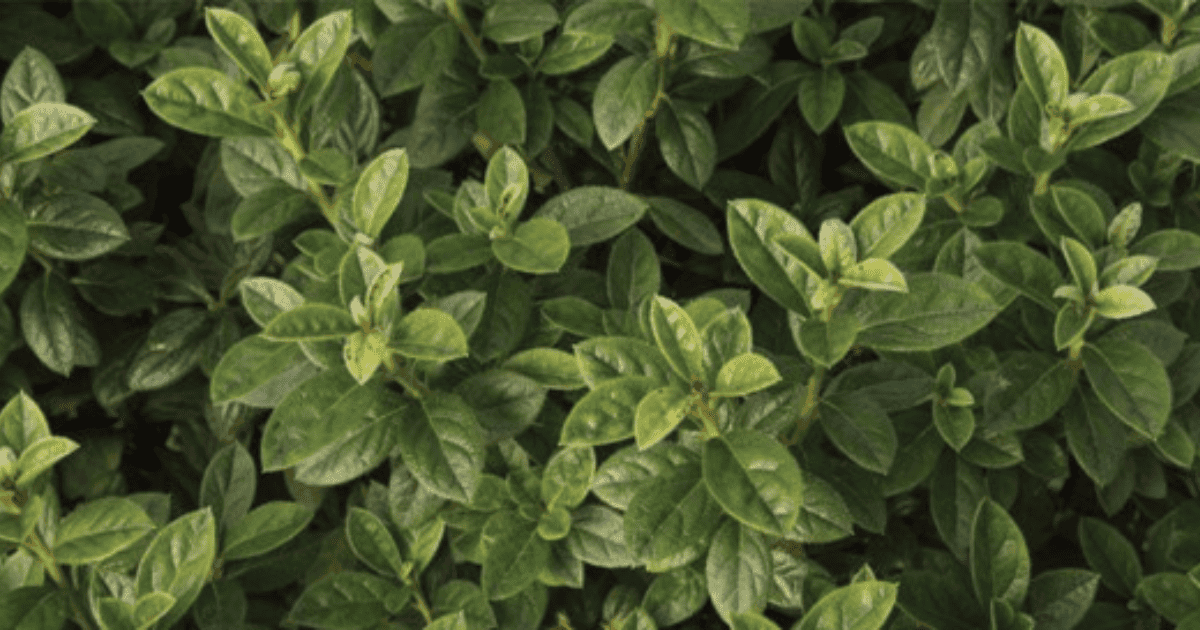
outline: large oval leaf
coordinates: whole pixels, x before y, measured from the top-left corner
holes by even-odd
[[[247,86],[238,83],[219,70],[202,67],[187,67],[174,70],[159,77],[141,92],[152,112],[168,123],[194,133],[214,137],[265,136],[275,136],[275,122],[265,108],[254,107],[260,101]]]
[[[704,480],[709,491],[725,511],[742,523],[766,533],[785,537],[795,524],[803,498],[803,480],[796,460],[785,447],[773,438],[758,432],[746,430],[736,430],[704,442],[702,462]]]
[[[907,277],[909,292],[866,292],[851,308],[862,325],[855,342],[878,350],[904,352],[931,351],[959,342],[983,328],[1000,312],[1000,307],[983,288],[959,277],[937,272],[915,272]]]

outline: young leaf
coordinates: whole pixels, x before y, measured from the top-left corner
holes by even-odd
[[[461,327],[451,315],[439,309],[429,308],[421,308],[406,315],[396,323],[388,343],[389,348],[406,357],[438,361],[447,361],[467,356],[469,351],[466,337]]]
[[[962,407],[935,404],[933,411],[933,420],[938,432],[946,443],[958,453],[970,440],[975,431],[975,418],[971,409]]]
[[[859,211],[849,224],[855,235],[859,259],[864,260],[874,258],[886,259],[904,246],[920,226],[925,214],[926,206],[926,197],[918,193],[895,193],[877,198]]]
[[[404,571],[400,551],[383,521],[371,511],[358,507],[350,507],[346,515],[345,524],[346,539],[354,555],[375,572],[387,576],[404,577]]]
[[[1097,314],[1112,319],[1125,319],[1137,316],[1154,310],[1156,306],[1152,298],[1139,288],[1126,285],[1115,285],[1103,289],[1096,293],[1094,297]]]
[[[1077,286],[1086,296],[1095,294],[1098,290],[1098,277],[1094,259],[1087,247],[1074,238],[1063,236],[1060,242],[1060,246]]]
[[[732,249],[739,264],[753,282],[777,303],[787,309],[808,316],[810,312],[806,299],[801,292],[809,275],[798,260],[788,256],[785,250],[775,242],[783,234],[802,235],[815,244],[815,240],[801,222],[780,208],[768,202],[755,199],[729,200],[727,216],[727,228]]]
[[[206,26],[213,39],[230,58],[264,91],[268,89],[268,78],[273,66],[267,46],[252,23],[236,12],[218,7],[207,7],[205,11],[205,20]]]
[[[364,169],[355,186],[353,194],[352,208],[354,225],[362,232],[372,239],[378,238],[397,206],[407,186],[409,171],[408,157],[405,149],[392,149],[378,155]]]
[[[303,116],[330,84],[336,71],[345,57],[353,32],[352,13],[349,9],[329,12],[311,24],[297,37],[288,56],[288,61],[295,63],[303,77],[301,90],[297,98],[293,116]]]
[[[635,414],[634,431],[638,448],[644,450],[656,444],[672,432],[686,416],[691,407],[692,401],[691,391],[675,386],[664,386],[651,391],[638,403]]]
[[[759,354],[748,352],[732,358],[722,365],[716,379],[711,395],[715,397],[727,397],[746,396],[778,383],[782,378],[772,362]]]
[[[560,441],[560,445],[602,445],[634,437],[636,410],[641,400],[652,390],[661,386],[654,378],[643,376],[623,376],[601,382],[574,405],[564,421]]]
[[[879,258],[869,258],[844,269],[838,283],[843,286],[854,287],[875,291],[907,292],[908,288],[902,273],[892,262]]]
[[[1044,109],[1047,105],[1060,106],[1066,98],[1069,87],[1068,69],[1064,58],[1053,38],[1039,28],[1023,22],[1019,25],[1016,40],[1016,60],[1023,79],[1040,107]]]
[[[79,444],[68,438],[60,436],[48,436],[35,442],[22,451],[17,462],[17,469],[20,473],[15,479],[15,483],[18,488],[26,488],[41,474],[80,448]]]
[[[975,84],[987,73],[991,65],[996,61],[1008,30],[1008,12],[1002,6],[986,0],[941,0],[928,34],[934,51],[938,74],[953,93],[958,93]]]
[[[619,234],[639,221],[650,205],[638,197],[614,187],[598,186],[580,186],[549,199],[533,216],[556,220],[568,229],[571,246],[580,247],[605,241]]]
[[[143,596],[151,592],[161,591],[173,596],[176,601],[168,613],[159,622],[166,626],[172,626],[184,616],[195,601],[210,575],[217,552],[216,526],[210,509],[205,508],[185,514],[159,530],[146,549],[138,565],[135,580],[137,595]]]
[[[372,331],[368,333],[361,330],[356,330],[347,337],[343,349],[343,362],[351,376],[361,385],[366,384],[373,376],[388,352],[386,335],[379,331]]]
[[[660,296],[656,296],[651,306],[651,320],[652,332],[659,349],[677,375],[685,381],[690,382],[693,377],[701,377],[705,375],[702,342],[694,323],[686,311],[670,299]]]
[[[850,313],[844,315],[840,314],[834,317],[827,323],[816,318],[802,320],[789,313],[789,325],[796,346],[806,358],[828,369],[840,361],[853,345],[860,327],[857,317]]]
[[[329,339],[340,339],[361,329],[344,308],[322,303],[304,304],[290,310],[278,313],[268,324],[260,334],[267,340],[284,342],[289,341],[305,341]]]
[[[0,85],[0,119],[6,126],[11,123],[16,114],[30,106],[39,103],[66,103],[66,98],[64,84],[53,63],[39,49],[26,45],[14,58]]]

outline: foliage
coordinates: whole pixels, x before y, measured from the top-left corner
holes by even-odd
[[[0,26],[0,330],[0,628],[103,630],[709,628],[814,630],[1200,628],[1200,341],[1200,205],[1200,9],[1190,0],[774,0],[205,0],[80,0],[6,6]]]

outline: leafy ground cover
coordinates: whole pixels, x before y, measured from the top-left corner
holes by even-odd
[[[0,20],[0,552],[0,628],[35,630],[437,629],[1001,630],[1200,628],[1200,412],[1198,134],[1200,11],[1190,0],[752,0],[197,0],[80,0],[5,4]]]

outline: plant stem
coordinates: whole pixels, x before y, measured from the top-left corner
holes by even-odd
[[[481,62],[486,59],[486,52],[483,50],[481,40],[474,34],[459,5],[457,0],[445,0],[445,5],[449,14],[467,41],[472,51]]]
[[[802,439],[816,413],[817,406],[819,402],[819,393],[822,380],[825,374],[825,368],[818,366],[808,381],[805,402],[792,435],[784,442],[789,445],[794,444]]]
[[[665,53],[658,56],[658,75],[656,92],[649,108],[633,134],[631,145],[624,161],[624,168],[620,179],[619,188],[623,191],[627,190],[633,177],[633,168],[645,142],[646,129],[649,123],[655,116],[660,103],[667,96],[665,92],[666,81],[670,68],[674,48],[673,44],[674,33],[668,33],[669,38]],[[669,29],[660,17],[655,23],[656,32],[660,38],[664,29]]]

